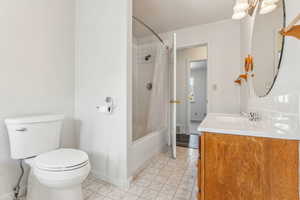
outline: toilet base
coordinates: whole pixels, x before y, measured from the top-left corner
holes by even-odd
[[[28,179],[28,183],[27,194],[26,200],[69,200],[67,199],[74,200],[83,200],[82,193],[82,189],[81,184],[71,186],[71,187],[64,188],[60,189],[54,188],[50,188],[41,184],[34,175],[31,169],[30,172]]]

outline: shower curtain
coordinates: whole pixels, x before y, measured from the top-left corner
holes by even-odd
[[[167,128],[168,118],[168,108],[169,92],[168,87],[169,83],[168,64],[168,51],[165,47],[161,45],[157,45],[156,56],[154,67],[153,80],[153,84],[150,98],[150,102],[149,106],[147,124],[147,133],[149,133],[163,129]]]

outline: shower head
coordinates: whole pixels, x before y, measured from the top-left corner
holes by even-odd
[[[149,59],[153,56],[150,54],[146,56],[145,57],[145,61],[149,61]]]
[[[153,86],[154,85],[150,82],[146,84],[146,88],[150,91],[152,90]]]

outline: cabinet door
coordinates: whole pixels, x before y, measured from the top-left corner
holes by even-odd
[[[204,156],[201,168],[205,177],[201,177],[203,194],[203,199],[201,194],[201,200],[298,200],[298,141],[293,141],[241,136],[205,133],[202,138],[202,145],[204,145],[202,155]]]

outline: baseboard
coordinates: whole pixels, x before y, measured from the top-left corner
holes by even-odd
[[[131,176],[125,180],[121,180],[121,179],[118,180],[110,178],[103,174],[98,172],[95,170],[91,170],[91,173],[95,178],[100,179],[116,186],[122,188],[129,188],[130,184],[135,176],[136,176],[143,170],[148,166],[151,161],[151,160],[155,155],[152,156],[152,157],[145,162],[144,161],[143,165],[136,170],[135,171],[132,176]],[[167,146],[169,145],[165,145],[158,149],[159,150],[155,153],[163,152],[167,152],[169,147]]]
[[[131,177],[125,180],[126,179],[113,179],[101,173],[94,171],[96,170],[91,170],[91,174],[94,175],[95,178],[100,179],[116,186],[122,188],[129,188],[130,184],[130,183],[132,179]]]
[[[5,194],[4,194],[0,196],[0,200],[13,200],[14,199],[14,195],[13,190],[12,192]],[[26,193],[26,187],[21,187],[20,192],[20,196],[24,196]]]

